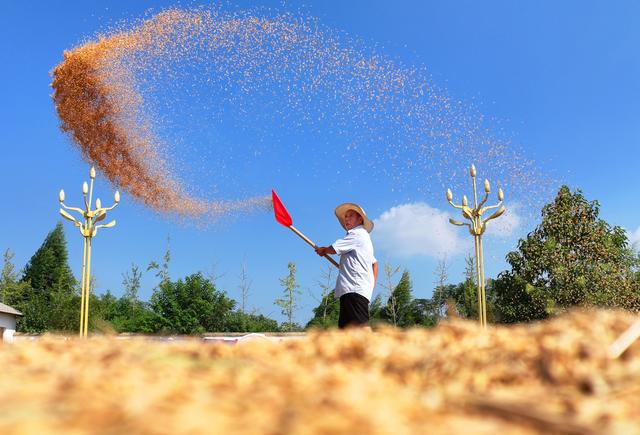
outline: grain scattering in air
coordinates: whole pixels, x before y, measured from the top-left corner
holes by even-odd
[[[343,162],[339,177],[360,177],[366,173],[393,189],[409,188],[426,193],[467,184],[458,172],[472,161],[513,199],[526,206],[543,192],[551,181],[527,155],[491,132],[480,113],[437,88],[423,67],[406,65],[394,61],[338,32],[322,26],[316,20],[289,13],[261,15],[252,11],[228,13],[219,8],[168,9],[144,20],[122,26],[64,53],[64,60],[52,70],[53,98],[63,129],[80,149],[84,158],[97,166],[111,182],[155,210],[190,216],[215,216],[269,209],[268,198],[261,196],[232,200],[212,199],[210,193],[195,195],[183,178],[190,167],[199,166],[198,156],[213,165],[221,175],[216,192],[228,199],[247,189],[241,183],[249,174],[270,169],[263,156],[269,155],[290,172],[304,166],[306,173],[325,171],[330,163]],[[245,144],[246,153],[211,142],[206,151],[191,143],[192,149],[177,149],[181,129],[207,128],[217,119],[200,119],[189,126],[193,106],[219,120],[233,112],[242,127],[263,132],[264,143]],[[296,154],[268,139],[275,130],[283,135],[325,138],[330,144],[306,145]],[[238,190],[224,180],[226,163],[231,167],[225,176],[241,180]],[[253,162],[249,170],[233,165],[232,161]]]

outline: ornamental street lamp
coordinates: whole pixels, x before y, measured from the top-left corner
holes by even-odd
[[[453,196],[450,189],[447,190],[446,195],[447,201],[454,207],[462,210],[462,214],[464,218],[470,221],[470,223],[466,223],[449,218],[449,222],[454,225],[461,226],[466,225],[474,238],[476,266],[478,301],[479,324],[485,329],[487,325],[486,314],[486,300],[482,235],[485,231],[487,222],[500,216],[506,211],[505,207],[501,205],[504,195],[502,189],[498,189],[498,204],[491,206],[482,207],[487,202],[490,191],[490,185],[489,181],[485,179],[484,183],[485,197],[478,203],[476,184],[476,167],[472,164],[470,168],[470,175],[472,179],[474,202],[474,208],[469,207],[467,196],[463,194],[461,206],[453,203]],[[498,208],[500,208],[487,218],[483,220],[482,215],[488,210]]]
[[[64,204],[65,196],[64,190],[59,191],[59,201],[62,207],[59,211],[63,218],[71,221],[75,226],[79,228],[80,232],[83,237],[83,259],[81,285],[81,299],[80,330],[79,335],[87,338],[89,311],[90,276],[91,260],[91,248],[92,238],[95,237],[99,228],[109,228],[116,225],[116,221],[114,220],[106,224],[97,224],[106,218],[107,212],[111,210],[117,206],[120,200],[120,195],[117,190],[114,195],[114,203],[111,207],[103,208],[99,197],[95,202],[95,210],[91,209],[94,181],[96,174],[95,168],[91,166],[90,173],[90,186],[85,181],[82,186],[82,190],[84,201],[84,210],[76,207],[69,207]],[[65,210],[77,212],[82,215],[83,222],[78,221],[69,213]]]

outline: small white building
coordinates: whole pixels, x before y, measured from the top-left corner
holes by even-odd
[[[23,314],[17,310],[7,305],[0,303],[0,339],[5,342],[13,343],[13,336],[15,332],[16,328],[16,324],[18,317],[23,316]]]

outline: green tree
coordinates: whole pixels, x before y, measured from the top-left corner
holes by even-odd
[[[500,274],[494,282],[494,289],[496,296],[496,302],[497,320],[502,323],[514,323],[526,321],[532,321],[546,318],[553,309],[552,300],[547,298],[546,294],[538,288],[527,282],[522,278],[508,271]]]
[[[147,333],[151,333],[158,332],[164,325],[161,318],[153,311],[148,303],[142,301],[132,306],[131,301],[122,296],[117,302],[117,308],[118,316],[113,319],[112,324],[118,332]]]
[[[640,296],[633,286],[633,272],[638,260],[629,247],[626,232],[619,226],[611,226],[599,217],[599,202],[588,201],[579,189],[573,192],[563,185],[552,203],[543,206],[541,223],[526,238],[519,241],[518,250],[507,254],[507,260],[511,267],[511,272],[502,274],[494,285],[497,314],[503,321],[519,321],[543,318],[569,307],[591,305],[605,307],[619,307],[636,310],[640,308]],[[521,297],[514,300],[514,294]]]
[[[196,273],[174,282],[170,281],[165,281],[153,292],[150,303],[152,309],[159,318],[162,327],[165,331],[186,334],[219,331],[224,331],[226,326],[227,318],[235,306],[235,301],[229,298],[222,292],[217,291],[211,282],[200,273]]]
[[[464,274],[465,280],[459,284],[457,289],[455,289],[453,299],[456,303],[456,308],[460,316],[469,319],[478,319],[478,304],[477,281],[475,265],[475,258],[469,253],[465,259],[465,272]]]
[[[375,324],[383,321],[383,310],[384,308],[382,295],[379,293],[372,300],[369,307],[370,323]]]
[[[51,289],[48,300],[48,306],[49,308],[47,330],[52,331],[76,332],[79,328],[79,319],[80,299],[77,288],[69,290],[62,284]]]
[[[436,325],[441,316],[440,310],[441,306],[437,301],[433,299],[412,299],[409,305],[409,314],[410,322],[406,326],[417,326],[432,327]]]
[[[68,256],[67,245],[64,233],[63,225],[60,221],[56,226],[54,230],[49,233],[41,246],[31,258],[24,270],[22,278],[22,282],[29,282],[33,292],[38,293],[44,293],[52,288],[61,287],[72,293],[76,281],[68,264]]]
[[[276,320],[267,317],[261,314],[255,313],[246,313],[239,310],[231,312],[227,319],[224,327],[224,331],[229,332],[279,332],[280,329]]]
[[[3,255],[3,264],[2,271],[0,275],[0,302],[12,306],[20,304],[21,301],[29,288],[28,283],[18,281],[18,275],[15,270],[15,267],[13,263],[14,254],[10,249],[6,249]]]
[[[118,299],[108,290],[100,295],[91,295],[92,299],[90,302],[91,311],[89,328],[103,332],[112,332],[117,331],[114,324],[113,319],[116,316]]]
[[[404,327],[413,326],[416,322],[412,315],[411,303],[413,299],[412,290],[412,284],[410,278],[409,273],[406,269],[403,273],[399,282],[393,289],[387,301],[387,303],[383,311],[383,316],[387,321],[394,322],[394,326]]]
[[[102,303],[105,304],[105,315],[104,320],[110,323],[113,328],[118,332],[149,333],[155,332],[161,327],[160,323],[160,319],[151,309],[147,303],[139,299],[138,294],[141,284],[142,273],[138,265],[132,264],[130,270],[124,273],[122,282],[124,291],[122,297],[117,299],[109,293],[103,296]]]
[[[295,311],[299,308],[298,302],[298,298],[301,294],[296,278],[296,265],[292,262],[288,263],[289,274],[279,280],[283,289],[283,297],[275,300],[274,304],[280,307],[284,316],[287,320],[283,325],[282,330],[289,331],[300,329],[300,327],[294,323],[293,319]]]
[[[335,269],[333,265],[328,265],[323,270],[320,278],[317,283],[321,290],[319,304],[316,308],[313,309],[314,316],[307,324],[305,328],[315,328],[326,329],[338,326],[339,312],[339,299],[335,297],[334,291],[335,283]]]
[[[318,306],[313,309],[314,316],[307,324],[305,328],[315,328],[326,329],[333,328],[338,326],[339,314],[340,309],[339,300],[332,291],[323,297]]]
[[[18,307],[25,315],[20,323],[19,330],[33,332],[42,332],[48,330],[77,330],[79,322],[79,301],[77,284],[68,264],[68,254],[63,225],[59,222],[53,231],[49,233],[41,246],[31,258],[24,270],[21,282],[28,283],[30,289],[24,293],[22,300]]]

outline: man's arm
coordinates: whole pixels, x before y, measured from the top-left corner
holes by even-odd
[[[316,253],[320,256],[324,256],[328,254],[336,254],[335,250],[332,246],[324,247],[317,246],[314,248]]]
[[[374,283],[374,287],[373,285],[374,289],[377,281],[378,271],[378,262],[376,262],[372,264],[373,267]]]

